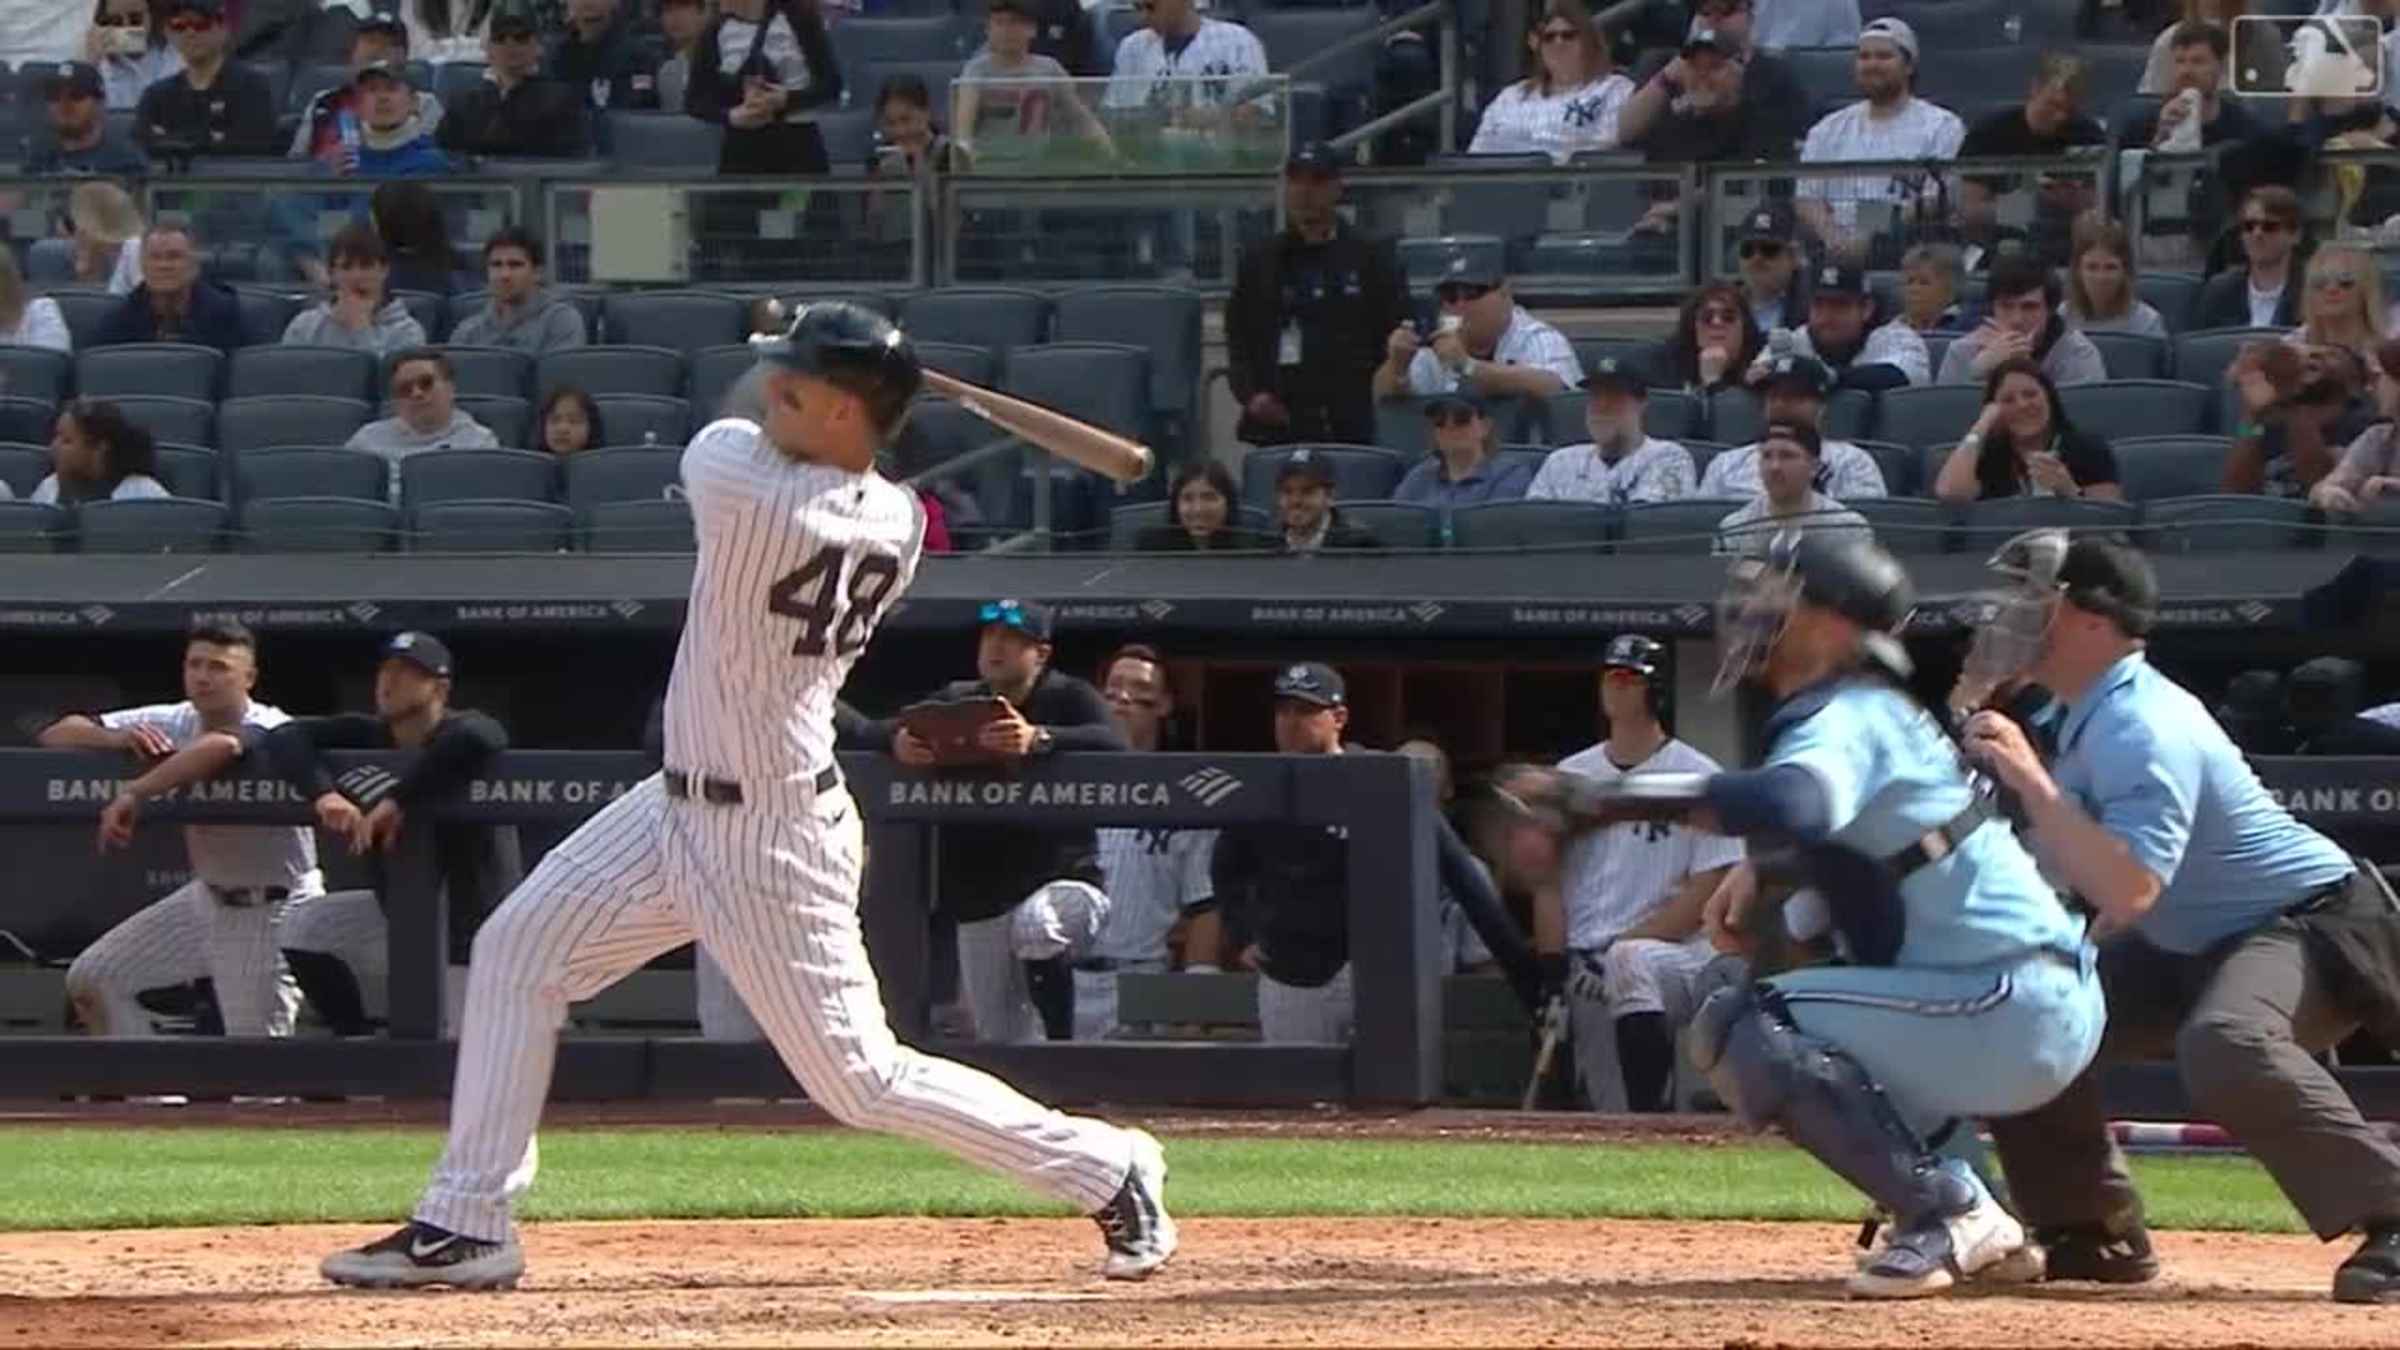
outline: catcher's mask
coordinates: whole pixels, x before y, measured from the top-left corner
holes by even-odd
[[[2059,576],[2071,539],[2063,529],[2038,529],[2010,538],[1987,562],[1987,568],[2001,579],[2001,584],[1972,598],[1969,619],[1974,634],[1960,674],[1959,696],[1971,706],[1979,706],[2001,683],[2019,676],[2039,659],[2062,589]]]
[[[1801,582],[1797,572],[1799,533],[1785,530],[1772,537],[1764,555],[1737,559],[1729,569],[1726,587],[1718,599],[1716,624],[1720,658],[1710,693],[1719,696],[1762,670],[1777,639],[1782,635],[1800,598]]]

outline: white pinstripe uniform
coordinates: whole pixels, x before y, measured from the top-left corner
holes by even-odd
[[[912,494],[883,478],[786,460],[750,421],[722,419],[701,430],[681,457],[699,543],[688,613],[665,706],[666,766],[692,776],[690,799],[669,797],[662,774],[646,779],[558,844],[476,937],[448,1145],[414,1214],[417,1221],[488,1242],[508,1239],[513,1197],[533,1180],[533,1139],[567,1003],[593,994],[660,953],[694,939],[717,960],[809,1097],[845,1123],[912,1136],[1009,1175],[1090,1213],[1108,1204],[1128,1176],[1134,1149],[1129,1131],[1041,1107],[989,1075],[903,1047],[890,1032],[857,920],[863,826],[846,788],[814,786],[832,764],[835,696],[886,607],[907,587],[919,559],[925,520]],[[740,804],[702,801],[702,779],[739,784]]]
[[[67,974],[67,993],[93,1034],[135,1038],[153,1034],[148,1014],[135,998],[139,991],[211,977],[227,1035],[289,1036],[301,997],[279,951],[278,932],[288,912],[322,891],[313,831],[300,826],[188,825],[183,834],[194,879],[115,926],[76,957]],[[183,748],[205,730],[200,711],[188,702],[108,711],[97,720],[108,730],[151,726]],[[242,714],[241,725],[268,730],[289,720],[287,713],[252,700]],[[284,888],[290,895],[281,902],[261,899],[261,888]]]
[[[1098,829],[1098,856],[1109,901],[1108,917],[1092,947],[1092,956],[1112,967],[1099,970],[1078,969],[1075,974],[1075,1040],[1095,1040],[1118,1034],[1117,979],[1125,972],[1161,972],[1168,968],[1167,934],[1183,914],[1213,898],[1212,860],[1217,836],[1214,830],[1170,830],[1114,827]]]
[[[1125,35],[1115,53],[1112,76],[1103,97],[1105,107],[1136,107],[1174,99],[1178,91],[1161,80],[1191,80],[1195,77],[1257,76],[1269,73],[1264,45],[1249,29],[1238,23],[1206,18],[1188,43],[1171,51],[1156,30],[1145,26]],[[1195,104],[1222,104],[1232,91],[1230,79],[1210,78],[1196,84],[1185,97]]]
[[[1565,446],[1547,454],[1525,493],[1526,500],[1551,499],[1621,505],[1674,500],[1692,494],[1696,473],[1692,453],[1678,442],[1645,436],[1641,444],[1611,463],[1602,456],[1594,442]]]
[[[1564,165],[1578,152],[1616,149],[1622,108],[1634,91],[1634,84],[1623,74],[1613,73],[1575,87],[1543,95],[1529,79],[1502,88],[1480,116],[1469,154],[1508,154],[1541,153]]]
[[[1577,969],[1569,980],[1570,1011],[1578,1074],[1595,1111],[1624,1112],[1629,1105],[1616,1050],[1615,1019],[1636,1012],[1667,1013],[1671,1024],[1688,1018],[1698,1004],[1692,993],[1699,975],[1716,955],[1703,935],[1681,942],[1640,939],[1613,941],[1667,904],[1691,874],[1740,863],[1744,853],[1739,839],[1699,832],[1679,824],[1624,822],[1579,835],[1562,858],[1560,883],[1570,961]],[[1642,764],[1622,770],[1610,758],[1603,742],[1562,760],[1559,769],[1610,782],[1629,772],[1715,773],[1720,768],[1713,759],[1679,740],[1669,739]],[[1597,989],[1588,975],[1593,963],[1598,969]]]
[[[1492,360],[1501,366],[1536,366],[1554,373],[1569,390],[1578,386],[1585,376],[1571,344],[1561,331],[1518,306],[1495,344]],[[1408,369],[1409,392],[1420,397],[1459,392],[1459,375],[1436,356],[1429,345],[1417,350]]]

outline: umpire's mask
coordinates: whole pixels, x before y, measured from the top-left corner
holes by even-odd
[[[2010,538],[1987,562],[1987,568],[2003,579],[2003,584],[1970,600],[1973,637],[1962,668],[1956,698],[1970,707],[1979,707],[2000,684],[2021,674],[2039,659],[2061,587],[2058,578],[2071,539],[2064,529],[2038,529]]]
[[[1711,687],[1712,696],[1720,696],[1763,669],[1776,640],[1782,635],[1800,598],[1801,584],[1797,574],[1799,532],[1786,530],[1775,535],[1762,556],[1740,558],[1729,567],[1727,583],[1717,602],[1716,628],[1720,659]]]

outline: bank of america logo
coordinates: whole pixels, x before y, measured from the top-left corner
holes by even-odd
[[[103,626],[114,618],[114,611],[105,605],[93,604],[84,607],[77,612],[92,626]]]
[[[2235,612],[2248,622],[2259,623],[2268,617],[2272,612],[2271,606],[2256,600],[2251,600],[2237,606]]]
[[[346,612],[359,622],[364,623],[370,622],[381,612],[379,607],[371,602],[361,601],[348,606]]]
[[[1711,616],[1708,607],[1695,603],[1679,606],[1673,613],[1679,622],[1687,626],[1699,626]]]
[[[1172,603],[1161,600],[1144,601],[1139,607],[1140,612],[1151,621],[1156,622],[1162,621],[1174,612],[1175,607]]]
[[[1410,606],[1408,612],[1421,623],[1431,623],[1445,612],[1446,607],[1438,603],[1427,601]]]
[[[613,603],[610,607],[621,619],[629,620],[641,613],[644,607],[640,601],[625,599]]]
[[[1239,792],[1243,786],[1240,779],[1221,769],[1210,767],[1198,770],[1178,780],[1178,785],[1202,804],[1213,807]]]

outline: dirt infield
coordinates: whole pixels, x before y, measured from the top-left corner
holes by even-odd
[[[1838,1225],[1420,1220],[1192,1221],[1179,1260],[1146,1285],[1109,1287],[1094,1279],[1098,1238],[1084,1221],[859,1220],[802,1222],[548,1224],[528,1229],[528,1279],[515,1294],[367,1294],[322,1286],[312,1267],[325,1252],[376,1232],[348,1226],[0,1235],[0,1343],[62,1347],[152,1345],[1040,1344],[1062,1343],[1375,1345],[1624,1343],[1723,1346],[1966,1344],[2246,1346],[2389,1344],[2400,1336],[2400,1308],[2340,1308],[2324,1298],[2335,1252],[2305,1239],[2174,1233],[2162,1239],[2168,1278],[2131,1293],[2081,1286],[1966,1293],[1910,1305],[1857,1305],[1839,1296],[1849,1233]]]

